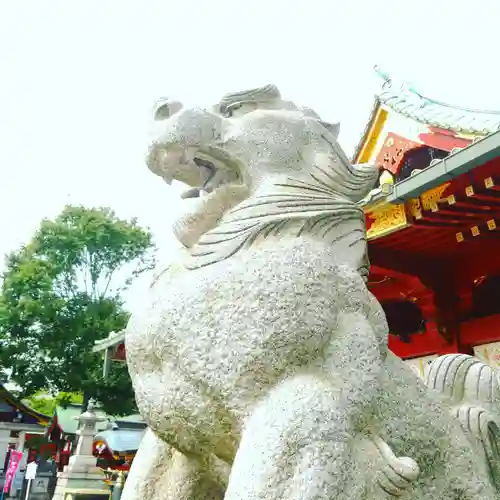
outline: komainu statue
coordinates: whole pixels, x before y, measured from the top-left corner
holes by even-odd
[[[186,184],[187,214],[174,224],[174,232],[184,248],[168,267],[155,274],[148,308],[130,318],[126,339],[128,362],[139,409],[150,428],[137,453],[122,500],[316,500],[373,499],[491,500],[499,498],[482,442],[467,432],[438,392],[429,390],[387,347],[388,328],[382,309],[365,285],[369,269],[364,215],[360,204],[374,186],[378,170],[368,165],[352,165],[337,143],[338,125],[323,122],[314,112],[282,99],[276,86],[227,95],[212,109],[184,108],[180,102],[165,100],[156,105],[155,117],[158,134],[147,155],[148,168],[169,183],[173,180]]]

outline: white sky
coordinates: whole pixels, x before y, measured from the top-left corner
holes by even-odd
[[[172,244],[170,227],[180,203],[177,193],[148,171],[143,163],[149,115],[154,100],[161,96],[178,98],[187,103],[213,104],[222,94],[268,83],[276,83],[285,97],[315,109],[326,120],[341,120],[340,142],[349,154],[359,138],[371,108],[373,94],[378,87],[372,68],[377,62],[395,76],[412,82],[422,94],[459,105],[500,109],[498,57],[500,4],[492,0],[424,0],[416,1],[330,0],[310,0],[296,3],[282,0],[181,0],[0,0],[0,255],[14,249],[30,238],[43,216],[54,217],[66,203],[111,206],[123,217],[135,216],[152,229],[165,256]],[[143,279],[133,290],[130,301],[139,301],[146,284]]]

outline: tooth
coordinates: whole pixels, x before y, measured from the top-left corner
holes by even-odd
[[[186,191],[181,194],[181,198],[184,199],[199,197],[200,195],[200,189],[198,188],[193,188]]]
[[[196,150],[191,148],[187,148],[189,149],[184,150],[182,157],[183,163],[187,164],[191,163],[196,153]]]

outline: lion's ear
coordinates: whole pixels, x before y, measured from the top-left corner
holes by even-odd
[[[339,122],[331,124],[332,123],[322,122],[322,125],[332,134],[335,139],[336,140],[337,140],[340,132],[340,124]]]
[[[178,112],[184,106],[179,101],[171,100],[167,98],[164,98],[156,102],[154,109],[154,120],[156,121],[165,120],[169,118],[174,114]]]

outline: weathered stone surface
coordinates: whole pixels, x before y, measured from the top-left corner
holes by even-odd
[[[126,332],[127,357],[139,408],[151,429],[135,459],[122,500],[276,499],[390,499],[490,500],[497,498],[486,461],[476,459],[480,446],[465,434],[437,393],[433,393],[387,349],[387,325],[381,307],[364,285],[368,267],[364,215],[358,203],[369,194],[378,173],[368,165],[352,166],[336,141],[339,126],[323,123],[313,111],[282,100],[275,86],[227,96],[213,110],[185,109],[177,102],[161,101],[156,111],[158,138],[148,151],[148,167],[168,182],[175,180],[187,183],[187,214],[175,224],[174,231],[186,249],[177,262],[157,273],[151,288],[150,307],[132,317]]]
[[[480,450],[479,460],[488,462],[491,475],[495,485],[500,489],[500,389],[499,374],[496,370],[474,357],[463,354],[449,354],[438,358],[431,363],[426,379],[426,383],[430,388],[443,394],[445,398],[443,404],[447,406],[452,416],[458,420],[464,433],[468,436],[471,441],[475,442]]]

